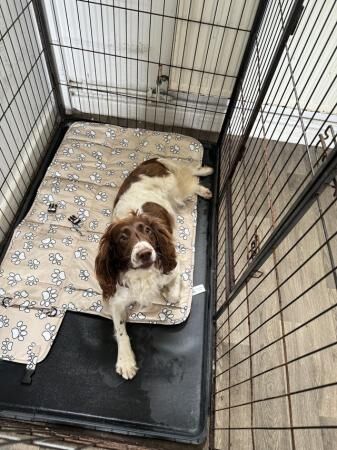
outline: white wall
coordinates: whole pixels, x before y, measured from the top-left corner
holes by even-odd
[[[248,31],[237,31],[238,27],[249,30],[253,21],[257,0],[231,2],[234,6],[229,10],[230,0],[193,1],[161,0],[152,1],[148,0],[108,1],[103,3],[114,7],[102,6],[98,0],[90,3],[73,0],[45,0],[46,9],[61,82],[74,88],[63,87],[63,94],[68,113],[78,110],[88,113],[131,118],[149,122],[219,131],[224,115],[214,115],[215,111],[224,113],[227,100],[230,96],[248,36]],[[159,63],[163,65],[162,73],[169,76],[170,93],[177,99],[165,96],[156,104],[156,97],[151,98],[148,91],[156,87]],[[69,50],[67,46],[88,50]],[[203,75],[194,69],[212,73]],[[96,87],[110,93],[95,91]],[[190,96],[186,99],[185,92],[190,92]],[[141,12],[137,14],[138,4]],[[215,72],[222,75],[210,75]],[[224,29],[225,24],[231,28]],[[76,86],[84,88],[79,91]],[[126,5],[129,11],[123,10]],[[199,25],[199,20],[205,24]],[[219,94],[222,98],[219,104]]]

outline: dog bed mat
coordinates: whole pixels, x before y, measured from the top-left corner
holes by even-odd
[[[108,307],[102,300],[101,292],[94,274],[94,263],[100,238],[111,221],[113,201],[122,182],[134,168],[143,161],[155,157],[176,159],[182,164],[201,164],[204,149],[198,141],[181,135],[91,123],[77,122],[69,128],[42,182],[30,211],[15,231],[1,267],[0,277],[0,358],[33,366],[45,358],[54,340],[65,314],[69,310],[111,318]],[[192,297],[195,231],[197,215],[195,195],[189,199],[177,215],[177,252],[180,260],[182,289],[179,304],[171,304],[162,297],[148,309],[140,309],[132,304],[128,313],[128,322],[174,325],[185,321],[190,312]]]

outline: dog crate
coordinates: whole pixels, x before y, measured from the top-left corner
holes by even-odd
[[[158,341],[173,349],[155,383],[108,386],[110,380],[99,378],[91,387],[83,382],[90,374],[92,351],[84,345],[89,332],[98,333],[102,322],[69,315],[40,376],[30,387],[17,385],[22,369],[9,361],[0,361],[0,446],[7,448],[59,448],[164,449],[198,448],[222,450],[233,449],[334,450],[337,442],[337,269],[337,182],[336,31],[337,3],[333,0],[238,0],[1,0],[0,5],[0,214],[1,252],[3,256],[15,227],[26,215],[38,187],[68,126],[75,121],[98,122],[167,132],[168,139],[177,132],[198,138],[205,147],[205,161],[215,166],[213,204],[199,203],[194,282],[206,284],[207,294],[193,301],[192,314],[185,325],[163,330],[155,326],[136,326],[132,336],[150,346]],[[180,373],[173,356],[184,341]],[[110,401],[117,405],[111,421],[103,407]],[[109,354],[113,339],[102,343],[101,353]],[[74,328],[82,334],[83,346],[74,339]]]

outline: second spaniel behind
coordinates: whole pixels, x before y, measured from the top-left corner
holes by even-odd
[[[116,370],[124,379],[132,379],[138,370],[125,325],[127,307],[136,302],[144,306],[150,304],[163,295],[172,303],[178,302],[180,294],[180,283],[179,264],[175,249],[175,212],[178,207],[183,205],[186,198],[194,194],[208,199],[213,196],[209,189],[199,184],[198,177],[210,175],[214,170],[209,167],[199,167],[187,166],[170,160],[154,158],[142,163],[124,180],[115,199],[112,222],[102,237],[95,263],[96,276],[103,292],[103,298],[109,302],[113,319],[118,347]]]

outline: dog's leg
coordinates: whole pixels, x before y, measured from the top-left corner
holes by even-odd
[[[132,379],[136,374],[138,369],[136,363],[135,357],[132,349],[129,337],[126,330],[126,312],[128,289],[126,288],[120,288],[116,294],[111,300],[111,309],[118,349],[118,353],[116,367],[116,372],[125,379]],[[122,290],[127,291],[122,293]]]
[[[206,176],[211,175],[214,171],[212,167],[206,166],[202,166],[204,167],[198,167],[194,170],[193,174],[196,176]]]
[[[175,278],[174,279],[168,286],[169,290],[168,291],[168,298],[169,302],[173,304],[178,303],[180,299],[181,289],[181,285],[180,274],[177,273]]]
[[[207,166],[197,166],[193,165],[185,167],[181,165],[175,161],[172,161],[168,159],[162,158],[157,159],[170,170],[174,173],[179,176],[179,173],[183,172],[183,178],[187,178],[185,177],[189,175],[188,174],[196,176],[206,176],[211,175],[214,171],[215,170],[211,167]]]
[[[212,197],[212,193],[209,189],[202,185],[198,184],[196,188],[196,194],[206,199],[211,199]],[[206,176],[211,175],[214,171],[212,167],[206,166],[202,166],[204,167],[199,167],[194,170],[194,175],[199,177],[202,176]]]
[[[180,299],[181,289],[181,281],[180,277],[179,260],[176,267],[170,274],[162,276],[162,282],[161,286],[167,293],[163,295],[169,302],[173,304],[178,303]]]
[[[196,194],[203,198],[207,199],[211,199],[212,197],[212,193],[209,189],[204,186],[200,185],[197,185],[196,190]]]
[[[168,287],[169,287],[169,296],[168,298],[171,303],[178,303],[180,299],[181,291],[181,279],[180,266],[179,257],[177,260],[177,264],[173,272],[173,278]]]
[[[207,188],[199,184],[198,177],[210,175],[213,171],[212,167],[204,166],[206,167],[179,165],[174,161],[159,159],[159,161],[167,167],[175,176],[176,181],[175,186],[172,187],[170,191],[170,195],[176,205],[183,206],[184,204],[184,200],[191,195],[196,194],[206,199],[212,198],[212,192]]]

